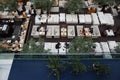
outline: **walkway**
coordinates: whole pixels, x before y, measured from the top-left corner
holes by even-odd
[[[0,54],[0,80],[8,80],[8,78],[11,68],[13,61],[14,55],[12,55],[6,54],[4,55]],[[8,57],[7,55],[8,55],[10,56]]]

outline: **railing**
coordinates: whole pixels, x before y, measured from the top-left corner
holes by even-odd
[[[71,57],[78,56],[82,59],[119,59],[120,57],[120,53],[103,53],[99,55],[97,55],[94,53],[72,53],[62,54],[58,53],[60,54],[56,53],[0,53],[0,59],[9,59],[13,58],[14,55],[14,59],[46,59],[50,56],[58,56],[63,59],[68,59],[66,58],[73,56]]]

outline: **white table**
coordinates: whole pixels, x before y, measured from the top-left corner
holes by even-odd
[[[91,16],[93,21],[93,25],[99,25],[100,24],[98,18],[98,17],[96,13],[92,13]]]
[[[92,33],[93,38],[96,38],[101,36],[100,31],[97,25],[92,25],[91,28],[93,28],[93,35]]]
[[[109,25],[114,26],[114,20],[112,14],[108,13],[103,14],[106,16],[104,16],[105,18],[107,23],[105,24]]]
[[[108,44],[111,52],[116,52],[115,49],[116,45],[117,47],[118,45],[116,41],[108,41]]]
[[[78,23],[78,19],[77,14],[66,14],[66,22],[72,24],[77,24]]]
[[[52,36],[55,38],[59,38],[60,36],[60,26],[58,25],[47,25],[47,30],[46,37],[48,38],[52,38]]]
[[[85,15],[83,14],[79,14],[79,23],[81,24],[85,23]]]
[[[35,38],[39,38],[39,31],[38,33],[37,28],[40,26],[38,25],[33,25],[32,32],[31,31],[31,36],[33,36]]]
[[[44,47],[45,50],[50,50],[50,53],[54,54],[66,54],[66,50],[67,51],[65,47],[63,46],[65,46],[65,42],[60,42],[61,46],[60,50],[59,48],[59,53],[58,53],[58,49],[55,48],[57,43],[58,42],[51,42],[53,43],[49,42],[45,42]]]
[[[50,14],[48,17],[48,23],[51,24],[58,24],[59,22],[59,14]]]
[[[54,27],[53,25],[54,29],[53,32],[54,30],[54,36],[53,34],[54,38],[60,38],[60,26],[59,25],[55,25]]]
[[[89,14],[85,14],[85,23],[87,24],[91,24],[92,22],[91,15]]]
[[[52,31],[52,26],[48,25],[50,26],[47,26],[47,27],[46,31],[47,29],[46,36],[48,38],[52,38],[52,37],[54,33],[52,32],[53,30]]]
[[[40,16],[41,15],[36,15],[35,18],[35,24],[37,24],[46,23],[47,19],[47,14],[43,14]]]
[[[107,23],[105,17],[105,16],[103,12],[97,12],[99,19],[99,20],[101,24],[106,24]]]
[[[54,12],[59,12],[59,7],[51,7],[51,10],[49,11]]]
[[[96,42],[94,43],[96,46],[95,50],[96,54],[94,55],[102,55],[102,51],[103,53],[100,43]]]
[[[50,50],[50,53],[55,54],[57,54],[58,51],[55,47],[55,46],[57,43],[45,42],[44,47],[45,50]]]
[[[104,53],[108,53],[106,54],[110,53],[110,50],[107,42],[100,42],[103,52]]]
[[[60,22],[65,22],[66,20],[65,13],[60,13]]]

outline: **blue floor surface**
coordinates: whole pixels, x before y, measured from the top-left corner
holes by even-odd
[[[56,78],[51,76],[52,77],[48,77],[49,71],[49,70],[46,65],[48,64],[48,62],[44,60],[14,60],[8,80],[57,80]],[[110,77],[104,77],[99,80],[120,80],[120,60],[118,59],[114,60],[97,60],[101,63],[104,64],[108,64],[111,68],[111,70]],[[70,74],[70,70],[66,70],[62,75],[60,80],[98,80],[94,72],[87,72],[83,73],[78,76],[74,75],[71,72]],[[83,63],[87,66],[89,66],[93,64],[93,60],[82,60]]]

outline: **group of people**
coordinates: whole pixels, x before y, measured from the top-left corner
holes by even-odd
[[[33,2],[28,1],[26,4],[22,2],[18,2],[16,6],[16,11],[14,12],[15,16],[18,16],[23,15],[24,17],[28,14],[36,16],[34,15],[36,15],[36,11],[32,3]],[[26,10],[27,8],[25,7],[29,7],[28,10]],[[27,3],[28,3],[28,4],[27,5]]]
[[[80,34],[81,34],[85,35],[85,31],[83,27],[83,30],[80,30]],[[92,35],[93,33],[93,28],[89,28],[89,31]]]
[[[55,47],[56,49],[60,49],[61,48],[61,44],[62,43],[58,42]],[[69,44],[66,42],[65,41],[64,48],[68,49],[66,48],[69,48]]]

